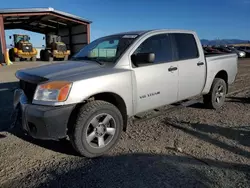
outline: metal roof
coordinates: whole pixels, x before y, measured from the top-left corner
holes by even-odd
[[[48,7],[50,8],[25,8],[21,9],[23,8],[13,9],[0,9],[0,14],[6,14],[23,13],[52,13],[67,17],[73,19],[89,23],[92,23],[92,21],[82,18],[78,16],[74,15],[61,11],[55,10],[54,8]]]

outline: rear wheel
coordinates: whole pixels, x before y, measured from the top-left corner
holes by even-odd
[[[93,157],[97,157],[102,155],[111,149],[118,141],[120,137],[122,129],[122,116],[119,110],[113,105],[107,102],[103,101],[93,101],[86,104],[81,108],[77,117],[76,122],[70,134],[70,138],[71,142],[74,147],[81,155],[92,158]]]
[[[40,60],[43,61],[44,61],[44,51],[46,50],[41,50],[40,53]]]
[[[226,83],[223,79],[219,78],[215,78],[214,80],[209,94],[203,96],[203,101],[206,107],[213,109],[218,109],[224,105],[222,104],[224,104],[227,91],[227,87]]]
[[[50,61],[50,52],[47,50],[45,50],[44,53],[44,61]]]
[[[10,61],[15,61],[15,57],[14,48],[10,49],[9,50],[9,57]]]

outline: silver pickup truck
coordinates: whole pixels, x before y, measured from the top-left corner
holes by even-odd
[[[151,30],[122,33],[104,37],[96,40],[86,46],[68,61],[17,71],[16,76],[20,81],[20,89],[15,90],[14,99],[14,108],[19,109],[23,130],[34,138],[59,140],[68,136],[74,147],[81,155],[88,157],[97,157],[111,149],[119,140],[122,130],[126,130],[128,118],[142,112],[199,95],[203,95],[205,107],[217,109],[223,105],[228,89],[228,85],[234,82],[237,72],[237,54],[230,54],[209,56],[205,57],[200,41],[195,32],[179,30]]]

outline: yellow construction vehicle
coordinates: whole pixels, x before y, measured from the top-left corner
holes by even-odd
[[[14,47],[9,50],[9,57],[11,61],[29,60],[36,61],[37,50],[34,48],[33,47],[31,43],[29,42],[30,38],[28,35],[13,34],[14,43]],[[9,38],[11,39],[11,35]]]
[[[45,49],[40,51],[40,59],[43,61],[63,60],[68,60],[68,58],[70,54],[70,50],[67,50],[67,48],[66,44],[61,41],[61,37],[56,35],[48,35],[46,38],[46,47]]]

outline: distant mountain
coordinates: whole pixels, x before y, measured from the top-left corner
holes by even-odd
[[[250,43],[250,41],[246,40],[232,39],[225,39],[215,40],[211,40],[201,39],[202,46],[203,45],[219,45],[234,44],[239,44],[246,43]]]

